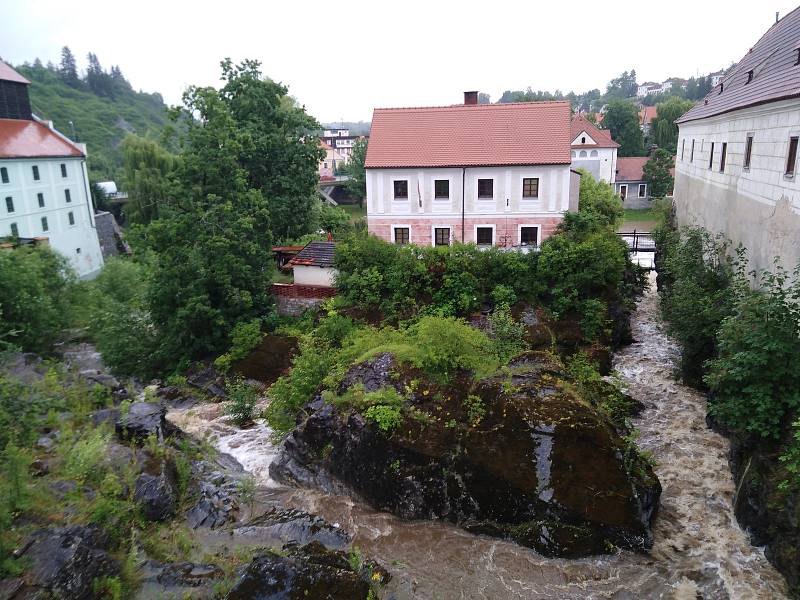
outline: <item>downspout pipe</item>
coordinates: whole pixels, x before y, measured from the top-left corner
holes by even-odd
[[[461,223],[462,227],[461,236],[461,242],[464,243],[465,239],[465,175],[466,167],[462,167],[462,198]]]

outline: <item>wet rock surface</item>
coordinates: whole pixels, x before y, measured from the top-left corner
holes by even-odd
[[[649,525],[659,501],[660,485],[645,462],[625,462],[624,443],[607,419],[568,389],[560,365],[546,354],[534,352],[510,366],[512,374],[479,381],[471,392],[481,399],[486,414],[472,423],[463,403],[471,382],[466,378],[443,389],[433,384],[409,400],[414,409],[428,414],[428,418],[407,418],[389,437],[358,412],[342,412],[319,400],[306,406],[307,417],[284,442],[282,454],[271,464],[270,473],[277,481],[332,488],[337,482],[346,484],[372,505],[407,519],[443,518],[475,532],[509,538],[549,556],[578,556],[605,553],[617,547],[645,550],[653,543]],[[409,383],[392,371],[392,358],[382,355],[349,371],[342,387],[363,383],[367,391],[391,384],[399,387]]]
[[[255,538],[262,540],[269,540],[274,545],[279,546],[289,543],[298,543],[303,544],[315,541],[322,543],[328,548],[339,549],[345,548],[350,543],[350,536],[338,526],[334,525],[315,515],[310,514],[304,511],[279,507],[273,507],[266,512],[252,519],[242,526],[235,528],[233,532],[235,536]]]
[[[30,567],[20,585],[7,597],[14,600],[25,598],[68,598],[72,600],[88,600],[95,597],[93,586],[95,579],[107,576],[116,576],[119,572],[119,565],[107,552],[109,542],[107,534],[99,528],[74,525],[62,528],[41,530],[34,533],[21,554],[23,559],[29,561]]]
[[[186,518],[188,525],[194,529],[200,527],[217,528],[235,520],[238,514],[239,508],[238,500],[233,493],[236,488],[232,485],[224,486],[215,484],[209,481],[202,481],[199,485],[198,501],[186,512]]]
[[[229,600],[303,600],[313,598],[332,600],[366,600],[370,593],[370,580],[376,583],[388,581],[388,573],[376,564],[352,565],[346,554],[340,551],[330,551],[317,541],[301,547],[284,547],[284,554],[268,553],[255,557],[244,571],[240,579],[225,597]]]
[[[172,480],[163,470],[158,476],[145,473],[138,475],[135,483],[134,498],[139,505],[144,517],[151,521],[164,521],[169,519],[175,514],[177,505],[177,493]]]
[[[160,404],[144,402],[133,402],[128,408],[127,414],[120,414],[115,421],[115,428],[118,436],[123,440],[145,441],[151,434],[155,436],[157,440],[162,441],[167,437],[174,434],[178,431],[173,425],[166,420],[166,408]]]
[[[214,598],[213,585],[224,578],[224,572],[218,567],[212,564],[201,564],[189,562],[165,563],[149,560],[142,566],[141,587],[135,596],[136,600],[146,600],[166,598],[190,598],[200,600]]]

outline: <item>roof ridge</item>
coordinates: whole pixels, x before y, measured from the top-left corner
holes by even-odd
[[[555,105],[571,105],[568,100],[549,100],[545,101],[518,102],[500,103],[468,104],[437,105],[439,106],[417,106],[395,107],[375,107],[372,111],[394,111],[417,110],[429,110],[433,109],[442,110],[458,108],[476,109],[495,108],[518,106],[542,105],[546,104]]]

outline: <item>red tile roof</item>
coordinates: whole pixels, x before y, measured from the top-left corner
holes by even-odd
[[[29,84],[30,82],[25,78],[18,73],[12,68],[4,62],[0,61],[0,80],[9,81],[18,83]]]
[[[639,117],[640,125],[645,125],[651,123],[653,119],[657,117],[657,110],[656,106],[644,106],[639,112]]]
[[[365,167],[372,168],[491,166],[541,164],[570,164],[569,132],[570,103],[558,101],[552,102],[463,105],[436,107],[375,109],[373,116]]]
[[[708,117],[759,104],[800,96],[800,67],[795,65],[798,55],[798,46],[800,42],[800,8],[796,8],[772,26],[738,63],[705,98],[675,121],[679,123]],[[753,76],[748,84],[748,78],[751,71]]]
[[[40,122],[32,120],[0,119],[0,158],[58,157],[79,157],[85,155],[79,148]]]
[[[617,159],[616,182],[635,181],[643,181],[643,167],[648,161],[650,157],[621,157]]]
[[[596,144],[582,144],[578,143],[571,146],[574,148],[582,148],[586,147],[599,148],[618,148],[619,144],[613,141],[609,130],[604,130],[600,129],[582,115],[578,114],[572,119],[571,126],[570,141],[575,140],[580,134],[584,132],[596,142]]]

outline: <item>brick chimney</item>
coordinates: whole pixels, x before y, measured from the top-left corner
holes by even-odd
[[[464,105],[478,105],[478,91],[464,91]]]

